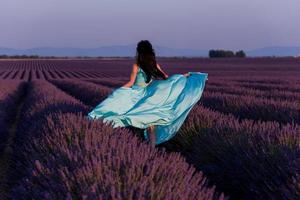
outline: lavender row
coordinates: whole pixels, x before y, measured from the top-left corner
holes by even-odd
[[[234,199],[279,199],[288,200],[300,198],[299,176],[300,174],[299,170],[300,162],[299,158],[300,152],[300,126],[295,124],[283,126],[275,122],[258,122],[251,120],[246,120],[240,121],[232,115],[225,115],[200,106],[195,106],[176,136],[164,145],[170,151],[179,151],[184,155],[189,163],[194,165],[199,170],[203,171],[212,184],[216,184],[217,188]]]
[[[50,59],[50,62],[46,60],[9,60],[5,61],[4,60],[0,61],[0,69],[17,70],[49,70],[55,68]]]
[[[31,70],[17,70],[15,71],[4,71],[4,72],[0,74],[0,79],[5,80],[9,80],[11,79],[16,81],[19,80],[29,80],[31,75],[32,75],[32,74]]]
[[[14,145],[13,164],[10,176],[11,183],[9,183],[12,189],[16,183],[17,184],[19,180],[27,174],[29,169],[28,170],[29,162],[28,164],[29,156],[31,159],[31,153],[28,153],[29,149],[28,148],[32,142],[34,137],[39,137],[40,130],[45,120],[47,115],[51,113],[72,113],[85,112],[89,109],[80,102],[63,92],[59,90],[54,86],[48,82],[44,81],[33,80],[32,82],[28,83],[28,94],[24,102],[21,110],[20,119],[19,123],[17,127],[16,138]]]
[[[259,84],[273,84],[274,86],[277,85],[297,84],[299,84],[299,81],[286,79],[280,78],[274,78],[267,75],[263,77],[253,77],[250,79],[248,79],[236,78],[232,80],[239,83],[246,83],[250,84],[254,83],[254,84],[258,83]]]
[[[299,93],[300,91],[300,81],[283,75],[275,79],[271,77],[269,76],[271,75],[266,75],[262,77],[259,77],[255,76],[249,77],[237,76],[233,78],[230,77],[232,76],[216,77],[212,78],[214,79],[209,79],[207,85],[225,87],[223,86],[229,87],[233,87],[247,89],[257,90],[267,92],[274,92],[274,93],[278,91],[294,93]],[[290,72],[291,77],[294,73]],[[296,74],[293,76],[297,76],[297,74]]]
[[[15,116],[18,102],[22,96],[25,92],[25,84],[24,82],[16,81],[0,81],[0,152],[2,152],[8,135],[9,129],[13,122],[13,120]]]
[[[34,130],[35,127],[39,127],[40,125],[38,122],[43,119],[43,117],[51,113],[61,113],[70,112],[74,113],[86,111],[88,110],[88,107],[83,104],[79,101],[68,95],[54,86],[50,83],[46,81],[34,80],[29,85],[29,94],[26,99],[24,103],[23,107],[21,111],[21,117],[22,121],[18,126],[18,139],[22,140],[22,138],[28,136],[27,132],[31,129]]]
[[[88,80],[86,81],[91,82],[99,85],[103,85],[108,87],[115,88],[122,87],[120,86],[127,84],[125,83],[129,81],[129,80],[122,78],[124,79],[118,78],[114,78],[106,79],[103,78],[99,79],[94,79]]]
[[[300,124],[300,110],[299,101],[291,102],[287,100],[285,101],[281,101],[263,98],[258,98],[251,96],[245,96],[233,95],[216,92],[209,92],[205,91],[202,96],[200,102],[205,106],[227,114],[231,113],[235,116],[242,119],[251,119],[265,121],[276,121],[282,123],[290,123],[294,122]]]
[[[104,86],[94,84],[83,81],[77,80],[70,81],[64,80],[52,80],[51,82],[64,91],[77,98],[86,104],[94,107],[107,97],[113,91],[111,88]]]
[[[85,116],[70,114],[57,114],[48,116],[47,121],[44,125],[41,133],[41,137],[35,138],[30,148],[31,168],[29,176],[23,179],[14,191],[15,199],[19,199],[21,196],[25,199],[171,199],[208,199],[225,199],[223,195],[220,196],[215,192],[214,187],[208,188],[206,179],[200,171],[196,173],[194,168],[186,163],[183,157],[176,153],[169,154],[162,150],[158,150],[141,141],[127,130],[123,128],[114,129],[110,126],[104,125],[101,120],[95,121],[90,121]]]
[[[250,88],[259,90],[270,91],[270,90],[272,91],[276,90],[283,91],[287,91],[291,92],[300,93],[300,84],[280,84],[262,83],[240,83],[239,86],[240,86],[247,89]]]
[[[278,89],[272,90],[260,90],[249,88],[246,89],[240,86],[235,85],[229,86],[220,86],[210,85],[209,82],[206,86],[206,91],[211,92],[219,92],[228,94],[239,95],[245,96],[246,95],[254,97],[271,99],[278,100],[283,100],[296,101],[300,102],[300,93],[287,91],[285,90],[276,90]]]
[[[43,79],[41,80],[48,79],[93,79],[98,78],[109,77],[110,75],[97,72],[90,72],[74,71],[70,71],[50,70],[24,70],[17,69],[13,70],[8,70],[1,72],[0,73],[0,78],[3,79],[9,79],[18,80],[22,79],[23,80],[27,80],[30,75],[32,79]]]

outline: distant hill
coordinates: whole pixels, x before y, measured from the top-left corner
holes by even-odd
[[[34,48],[21,50],[9,48],[0,48],[0,55],[6,54],[7,55],[28,55],[51,56],[131,56],[135,56],[136,45],[118,45],[114,46],[104,46],[97,48],[86,48],[88,49],[80,48],[64,48],[42,47]],[[176,56],[197,57],[199,56],[204,57],[208,57],[208,51],[204,50],[180,49],[175,49],[166,47],[158,46],[154,46],[155,51],[158,56]]]
[[[279,46],[275,46],[273,47],[268,47],[251,50],[246,52],[247,56],[255,57],[260,56],[300,56],[300,47],[289,47]]]
[[[17,49],[9,48],[0,48],[0,55],[28,55],[51,56],[113,56],[119,56],[134,57],[136,49],[136,44],[131,44],[129,45],[124,45],[104,46],[97,48],[63,48],[45,47],[41,47],[21,50]],[[247,56],[251,57],[268,56],[300,56],[300,47],[293,47],[276,46],[272,47],[268,47],[251,50],[245,51]],[[208,50],[183,49],[179,49],[171,48],[160,46],[154,46],[155,51],[158,57],[159,56],[167,57],[172,56],[199,57],[208,57]]]

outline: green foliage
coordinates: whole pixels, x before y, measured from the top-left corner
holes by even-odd
[[[244,51],[242,50],[238,51],[234,53],[233,51],[227,50],[210,50],[209,53],[209,57],[211,58],[226,57],[246,57],[246,55]]]
[[[246,53],[242,50],[238,51],[235,53],[236,58],[237,57],[246,57]]]
[[[17,59],[29,59],[27,58],[31,59],[35,59],[40,57],[37,55],[10,55],[12,56],[6,55],[0,55],[0,59],[10,59],[8,58]]]

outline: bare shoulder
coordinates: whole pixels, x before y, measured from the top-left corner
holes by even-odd
[[[134,72],[138,71],[138,67],[139,68],[137,64],[135,62],[132,67],[132,69]]]
[[[132,66],[131,75],[132,76],[134,77],[134,75],[135,77],[138,72],[138,66],[135,62]]]

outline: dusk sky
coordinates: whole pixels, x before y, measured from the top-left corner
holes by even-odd
[[[235,0],[147,0],[1,0],[0,7],[0,47],[6,47],[22,49],[42,46],[59,47],[70,47],[91,48],[109,45],[121,45],[134,44],[143,39],[147,39],[155,45],[177,48],[202,49],[220,48],[229,49],[252,49],[269,46],[300,46],[300,0],[253,0],[249,1]]]

